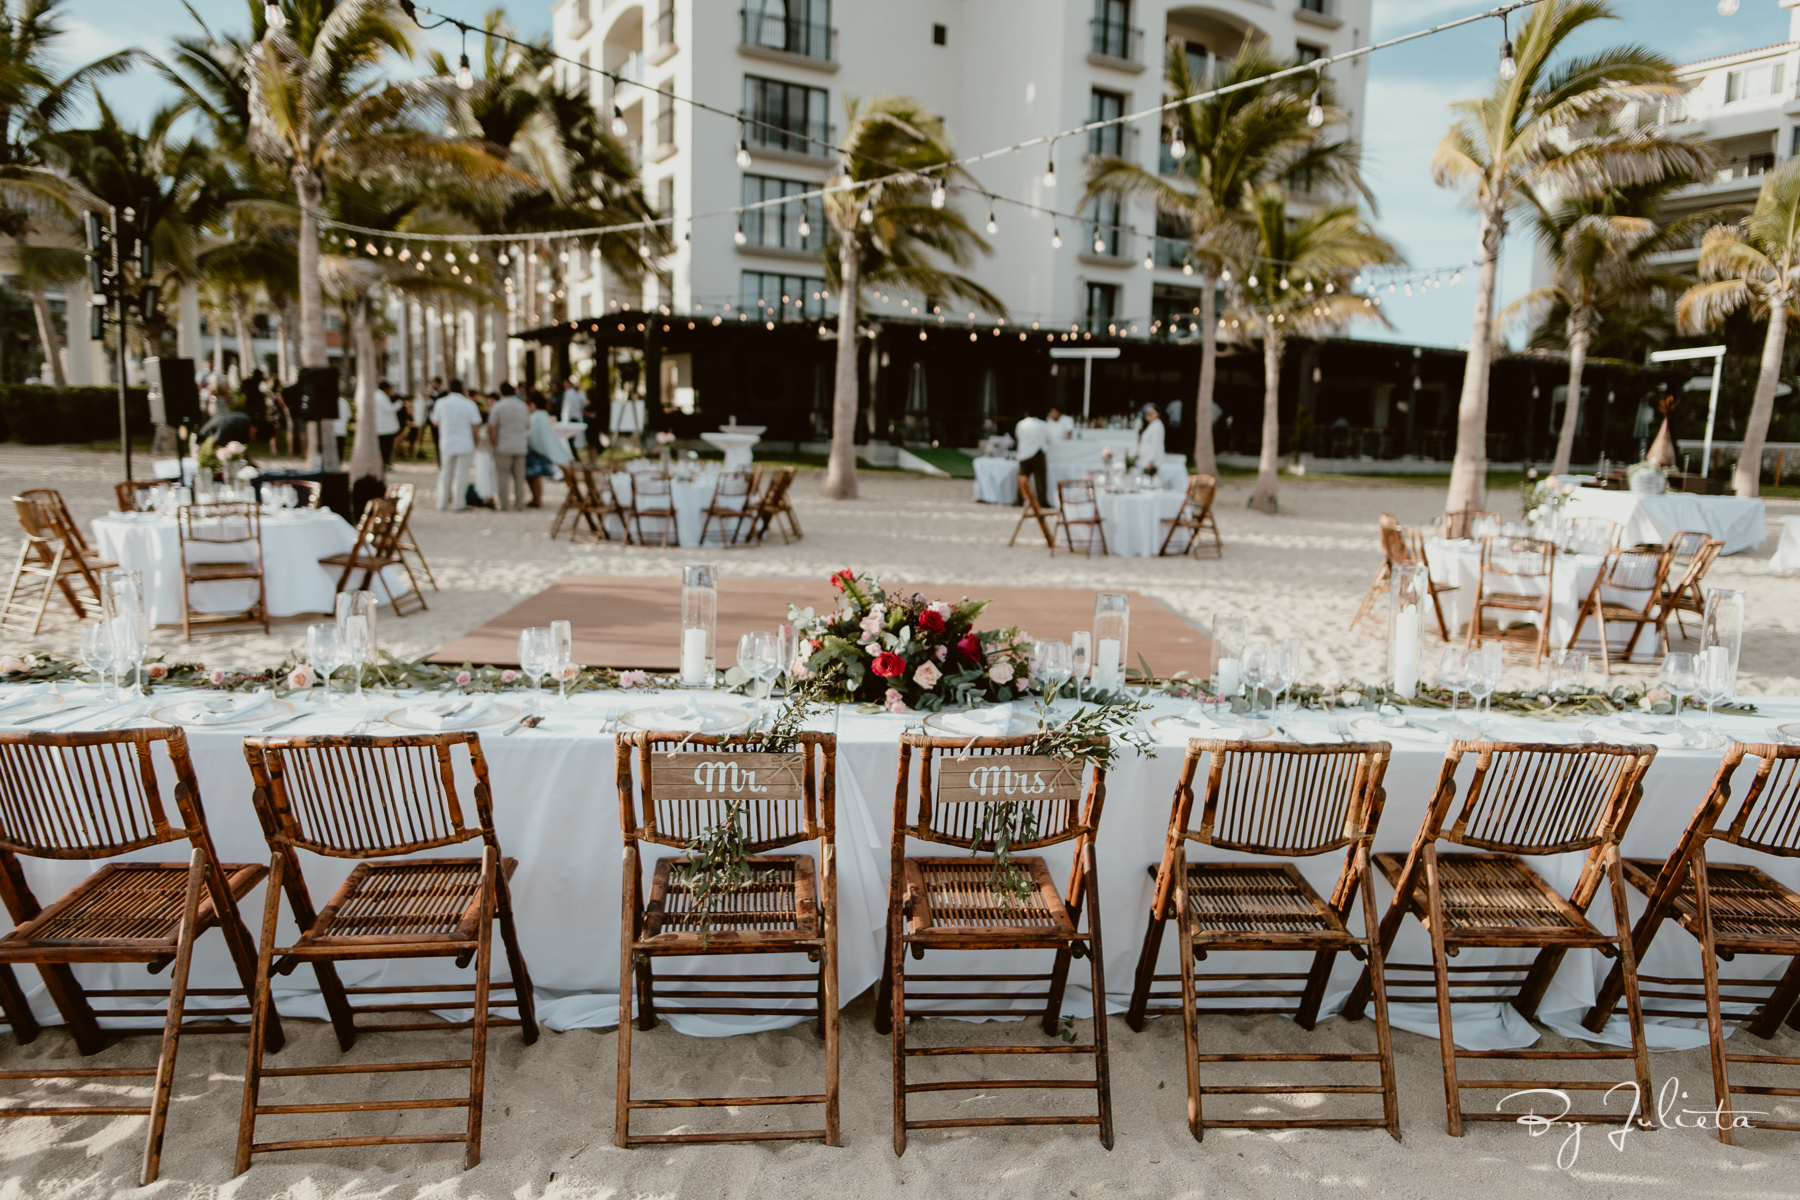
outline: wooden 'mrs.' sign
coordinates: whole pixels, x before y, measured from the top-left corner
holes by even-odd
[[[1048,756],[998,755],[961,757],[947,755],[938,759],[938,802],[943,803],[1020,800],[1045,801],[1064,799],[1074,801],[1079,799],[1082,777],[1082,762]]]
[[[734,799],[788,800],[802,797],[804,763],[802,754],[680,752],[653,756],[651,762],[652,793],[660,800]]]

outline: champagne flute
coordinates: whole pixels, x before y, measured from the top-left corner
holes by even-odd
[[[333,705],[331,690],[331,676],[345,661],[345,649],[339,628],[335,622],[312,624],[307,629],[306,654],[315,672],[319,675],[323,688],[323,706],[330,709]]]
[[[549,627],[529,627],[522,630],[519,637],[518,652],[521,671],[532,680],[534,692],[531,706],[533,714],[542,712],[542,678],[554,667],[556,652],[555,641]]]
[[[549,627],[553,641],[555,660],[553,669],[559,683],[559,703],[566,706],[568,698],[567,684],[568,680],[568,668],[573,662],[572,622],[566,620],[552,621]]]
[[[106,698],[106,678],[113,670],[117,657],[116,645],[111,624],[103,620],[91,620],[83,623],[80,633],[80,656],[83,664],[96,673],[96,685],[100,690],[102,699]]]
[[[1681,711],[1685,698],[1694,693],[1698,685],[1698,666],[1695,654],[1678,652],[1666,654],[1659,670],[1659,684],[1675,698],[1674,716],[1677,724],[1681,724]]]

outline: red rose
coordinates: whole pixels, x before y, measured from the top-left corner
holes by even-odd
[[[836,590],[841,592],[854,582],[855,577],[852,571],[845,569],[833,574],[830,579],[832,587]]]
[[[918,614],[917,623],[921,630],[931,633],[943,633],[946,627],[944,616],[933,609],[925,609]]]
[[[903,657],[893,652],[883,652],[875,657],[872,663],[871,670],[877,676],[889,678],[900,676],[905,672],[906,663]]]
[[[983,657],[983,648],[978,635],[971,633],[958,640],[957,649],[964,655],[973,661],[980,662]]]

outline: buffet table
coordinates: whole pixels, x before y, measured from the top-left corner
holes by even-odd
[[[620,851],[613,737],[599,732],[604,720],[677,699],[673,693],[587,693],[559,706],[551,700],[545,725],[501,738],[499,723],[482,728],[500,846],[520,863],[512,881],[522,945],[539,992],[539,1016],[553,1028],[611,1026],[617,1017]],[[883,941],[897,737],[918,722],[918,714],[865,713],[842,705],[819,713],[809,726],[837,734],[840,995],[846,1004],[877,982]],[[1097,846],[1109,1009],[1123,1011],[1145,928],[1151,887],[1145,868],[1159,859],[1186,735],[1153,727],[1155,757],[1125,756],[1111,776]],[[266,861],[268,852],[250,802],[251,783],[239,740],[265,722],[261,717],[238,726],[189,726],[187,734],[214,840],[223,861]],[[1660,749],[1623,848],[1627,856],[1667,856],[1716,770],[1718,748]],[[1405,852],[1422,818],[1446,747],[1395,738],[1377,850]],[[1590,951],[1569,952],[1540,1011],[1550,1025],[1572,1035],[1609,963]],[[284,728],[281,734],[346,734],[364,716],[379,716],[408,701],[370,692],[360,704],[300,701],[307,718]],[[467,981],[450,963],[437,961],[339,964],[346,985]],[[1458,1016],[1458,1036],[1473,1046],[1524,1045],[1535,1036],[1511,1010],[1485,1004]],[[805,962],[721,956],[661,961],[663,973],[780,973],[806,970]],[[1671,924],[1663,930],[1642,968],[1648,974],[1693,975],[1695,944]],[[1773,723],[1800,719],[1800,700],[1758,698],[1760,715],[1719,720],[1732,736],[1763,742]],[[44,900],[74,884],[97,864],[22,858],[32,886]],[[797,1023],[800,1018],[738,1019],[665,1012],[679,1031],[715,1035]],[[1577,724],[1489,717],[1491,735],[1516,740],[1580,740]],[[33,728],[94,728],[127,710],[99,704],[77,709],[92,690],[64,685],[71,717],[38,722]],[[208,935],[197,947],[194,987],[230,986],[234,981],[221,938]],[[286,1015],[323,1017],[310,974],[303,968],[279,982],[278,1002]],[[354,863],[301,854],[307,881],[315,896],[329,895]],[[1303,971],[1310,954],[1289,961],[1226,954],[1208,964],[1217,971]],[[137,967],[77,966],[77,974],[93,987],[143,987]],[[1300,740],[1333,741],[1325,713],[1283,713],[1278,722]],[[1582,855],[1532,859],[1553,886],[1566,891],[1575,881]],[[1343,860],[1336,853],[1296,863],[1315,887],[1328,894]],[[1425,934],[1409,920],[1392,952],[1395,961],[1428,962]],[[1705,1032],[1680,1023],[1653,1028],[1653,1045],[1704,1045]],[[989,965],[1003,971],[1045,970],[1043,955],[1017,951],[994,955]],[[1356,977],[1357,964],[1340,954],[1332,976],[1327,1005],[1336,1006]],[[1430,1006],[1398,1006],[1394,1024],[1429,1034],[1435,1026]],[[41,1021],[57,1020],[34,971],[19,973]],[[1800,886],[1800,860],[1753,858],[1788,886]],[[1065,1012],[1087,1012],[1084,971],[1072,974]],[[1740,957],[1733,975],[1770,975],[1784,963]],[[242,902],[247,924],[256,930],[264,902],[260,886]],[[722,693],[681,693],[705,704],[744,705],[742,698]],[[1192,705],[1159,696],[1152,715],[1185,714]],[[1046,853],[1059,881],[1070,867],[1067,845]],[[1604,888],[1591,914],[1603,930],[1611,920]],[[147,706],[160,712],[189,693],[165,691]],[[924,971],[968,970],[967,960],[948,966],[928,953]],[[181,849],[164,847],[127,857],[168,860]],[[1748,857],[1716,842],[1710,852],[1722,861]],[[465,757],[457,754],[460,788],[472,783]],[[1174,970],[1173,937],[1165,939],[1163,970]],[[296,934],[284,905],[279,938]],[[195,997],[190,1006],[227,1004],[230,998]],[[1378,876],[1379,903],[1390,894]],[[18,690],[0,687],[0,702]]]
[[[1725,556],[1760,547],[1766,535],[1764,503],[1761,499],[1676,493],[1653,495],[1579,487],[1568,498],[1560,514],[1564,517],[1601,517],[1615,521],[1621,526],[1617,545],[1628,547],[1643,544],[1664,544],[1676,531],[1703,531],[1723,542]]]

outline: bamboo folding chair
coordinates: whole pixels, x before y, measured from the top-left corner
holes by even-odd
[[[84,586],[97,609],[101,604],[98,571],[117,564],[98,562],[82,554],[56,520],[52,509],[38,500],[21,495],[13,498],[23,539],[3,605],[0,609],[0,632],[12,631],[35,637],[39,629],[53,590],[61,592],[77,619],[86,619],[87,611],[77,589]]]
[[[751,505],[753,478],[747,471],[721,471],[715,482],[714,493],[705,510],[700,545],[705,546],[714,520],[719,524],[719,546],[735,546],[739,543],[745,523],[754,519],[754,511]],[[726,531],[727,522],[732,526],[728,537]]]
[[[1771,1039],[1784,1023],[1800,1029],[1800,895],[1751,864],[1708,862],[1707,847],[1713,841],[1775,857],[1800,858],[1800,747],[1729,743],[1711,785],[1668,861],[1626,859],[1625,878],[1648,903],[1632,932],[1635,954],[1642,959],[1669,918],[1700,943],[1701,978],[1640,975],[1645,998],[1691,1002],[1698,998],[1682,988],[1702,987],[1704,1007],[1645,1008],[1646,1015],[1706,1019],[1710,1033],[1715,1104],[1722,1117],[1731,1117],[1737,1095],[1795,1096],[1800,1089],[1731,1084],[1729,1064],[1800,1066],[1800,1056],[1726,1053],[1724,1021],[1735,1021],[1759,1039]],[[1787,957],[1787,967],[1776,979],[1723,978],[1718,964],[1742,954]],[[1624,992],[1623,972],[1615,964],[1584,1023],[1591,1029],[1603,1027]],[[1751,780],[1731,817],[1732,778],[1746,758],[1754,763]],[[1732,1121],[1718,1121],[1720,1141],[1736,1145]],[[1800,1131],[1800,1124],[1757,1120],[1756,1127]]]
[[[1444,540],[1467,540],[1473,537],[1473,525],[1479,519],[1489,519],[1498,522],[1498,514],[1484,510],[1466,509],[1443,513],[1441,518],[1440,535]]]
[[[397,499],[384,498],[368,500],[358,525],[352,547],[348,552],[320,557],[320,565],[343,567],[335,589],[339,593],[356,588],[371,589],[378,583],[387,595],[394,615],[403,616],[427,609],[415,575],[399,548],[403,524]],[[383,572],[390,567],[397,567],[407,575],[409,587],[395,596]]]
[[[658,471],[639,471],[631,474],[632,497],[628,513],[637,544],[646,546],[651,543],[644,533],[643,523],[646,517],[660,524],[659,546],[667,548],[670,538],[677,534],[671,479]]]
[[[1043,535],[1050,553],[1054,555],[1056,548],[1055,535],[1049,523],[1049,516],[1042,507],[1030,475],[1019,474],[1018,483],[1023,509],[1008,544],[1009,548],[1014,545],[1027,520],[1035,519]]]
[[[1723,549],[1723,542],[1704,534],[1679,532],[1671,536],[1665,548],[1671,552],[1674,562],[1681,563],[1683,550],[1691,554],[1679,579],[1666,589],[1659,625],[1662,642],[1667,645],[1666,623],[1671,615],[1676,619],[1681,637],[1687,638],[1683,613],[1693,614],[1698,618],[1704,617],[1705,599],[1701,585],[1707,573]],[[1691,539],[1700,539],[1697,547]]]
[[[115,499],[117,512],[133,512],[144,511],[150,491],[157,488],[170,486],[167,481],[157,480],[129,480],[115,483]]]
[[[625,857],[621,929],[620,1012],[614,1141],[617,1146],[670,1143],[822,1139],[826,1145],[839,1145],[839,1038],[835,840],[835,735],[802,731],[793,752],[769,753],[749,749],[739,737],[645,732],[617,739],[617,779]],[[822,1093],[746,1097],[633,1099],[631,1077],[633,980],[637,1029],[648,1031],[657,1025],[659,1005],[672,1013],[759,1015],[790,1013],[813,1016],[826,1050]],[[714,828],[735,822],[745,834],[753,881],[708,912],[697,906],[687,856],[658,858],[646,893],[640,844],[682,848]],[[824,1106],[823,1129],[633,1135],[630,1114],[639,1110],[815,1104]],[[658,957],[804,953],[819,966],[816,973],[655,976]],[[816,841],[815,856],[768,852]],[[811,985],[810,990],[755,990],[757,985]],[[811,1000],[812,1011],[783,1007],[782,1000]]]
[[[1408,855],[1378,853],[1373,859],[1395,890],[1380,927],[1380,951],[1385,957],[1409,912],[1419,920],[1430,936],[1430,965],[1385,962],[1388,991],[1427,989],[1435,992],[1448,1133],[1461,1137],[1465,1121],[1515,1122],[1517,1112],[1463,1110],[1462,1090],[1607,1090],[1611,1082],[1464,1078],[1458,1060],[1632,1061],[1639,1098],[1651,1097],[1647,1051],[1619,845],[1641,795],[1641,781],[1656,753],[1652,746],[1588,744],[1570,746],[1457,741],[1448,749],[1427,814]],[[1462,1050],[1453,1041],[1453,1002],[1506,1002],[1527,1019],[1532,1018],[1568,949],[1589,948],[1618,958],[1628,1007],[1631,1048],[1620,1050]],[[1557,892],[1520,857],[1583,852],[1587,859],[1568,897]],[[1528,965],[1449,963],[1449,957],[1471,949],[1529,948],[1539,949]],[[1605,934],[1585,916],[1603,882],[1610,884],[1616,934]],[[1345,1017],[1359,1019],[1375,985],[1366,965],[1346,1002]],[[1565,1113],[1569,1121],[1617,1122],[1630,1119],[1631,1112]],[[1459,807],[1457,774],[1465,758],[1474,760]],[[1481,851],[1440,853],[1440,841]],[[1427,983],[1394,978],[1417,973],[1431,977]],[[1424,997],[1390,994],[1390,1000],[1419,1001]]]
[[[527,1046],[539,1037],[531,984],[519,944],[508,882],[517,862],[503,857],[494,829],[487,771],[477,733],[464,731],[384,737],[334,735],[247,737],[242,741],[254,788],[252,796],[271,854],[255,981],[252,1024],[234,1174],[248,1170],[254,1154],[344,1146],[462,1142],[465,1170],[480,1162],[487,1041],[490,1027],[520,1025]],[[461,1060],[265,1068],[260,1029],[272,1007],[271,976],[289,974],[302,963],[311,964],[342,1051],[351,1050],[359,1032],[471,1031],[469,1058]],[[263,1079],[381,1073],[467,1071],[467,1097],[302,1104],[260,1102]],[[265,1116],[466,1108],[465,1131],[255,1141],[257,1119]],[[337,960],[451,957],[460,969],[476,963],[472,984],[344,987],[335,969]],[[321,911],[315,908],[301,870],[298,850],[358,862]],[[447,1007],[472,1009],[469,1021],[357,1024],[358,1013],[418,1014]],[[476,821],[469,825],[456,788],[452,749],[460,744],[468,750]],[[275,946],[283,893],[301,935],[290,947]],[[498,922],[511,982],[492,982],[493,927]],[[399,857],[479,841],[480,857]],[[351,1004],[351,998],[405,994],[403,1003]],[[490,1008],[516,1008],[518,1019],[490,1018]],[[490,999],[490,991],[512,991],[512,1000]],[[444,995],[473,992],[472,1001]]]
[[[425,573],[428,581],[435,591],[439,589],[428,563],[410,529],[410,516],[416,501],[416,486],[410,482],[388,486],[386,496],[395,502],[398,525],[398,537],[395,543],[395,548],[410,570],[411,559],[416,557],[419,569]],[[316,502],[308,507],[317,507]]]
[[[1611,653],[1607,624],[1629,624],[1632,628],[1623,660],[1629,663],[1636,654],[1636,645],[1646,625],[1653,627],[1658,636],[1655,653],[1667,653],[1666,629],[1660,611],[1664,605],[1664,586],[1669,569],[1671,556],[1668,550],[1648,551],[1615,549],[1610,551],[1579,611],[1568,641],[1569,648],[1575,646],[1586,623],[1591,619],[1596,623],[1604,673],[1610,675]],[[1646,593],[1642,607],[1605,599],[1602,589]]]
[[[1216,477],[1206,474],[1197,474],[1189,478],[1182,507],[1175,518],[1169,519],[1171,527],[1159,551],[1159,556],[1168,555],[1178,529],[1188,530],[1187,544],[1178,554],[1198,556],[1202,531],[1210,531],[1215,545],[1215,556],[1222,558],[1222,542],[1212,510],[1217,488]]]
[[[217,628],[259,624],[265,634],[269,631],[262,543],[260,534],[261,508],[256,503],[231,503],[181,506],[176,512],[181,558],[184,639],[192,641],[195,624]],[[214,612],[194,609],[191,592],[194,585],[234,581],[254,581],[255,599],[247,608],[234,612]],[[230,556],[219,560],[211,555],[224,547]],[[241,632],[235,628],[225,628],[224,632]]]
[[[1491,536],[1483,539],[1475,602],[1469,618],[1466,646],[1471,650],[1492,639],[1507,645],[1531,647],[1534,667],[1540,663],[1547,647],[1550,627],[1555,546],[1551,541]],[[1535,614],[1536,624],[1523,623],[1503,628],[1496,622],[1491,630],[1483,627],[1482,614],[1489,609]],[[1526,586],[1534,580],[1539,591]]]
[[[245,1032],[241,1023],[185,1021],[188,996],[251,996],[257,953],[236,903],[267,874],[260,864],[220,863],[209,834],[183,730],[161,726],[108,732],[57,733],[26,731],[0,733],[0,892],[15,927],[0,940],[0,1004],[20,1043],[31,1043],[40,1031],[13,973],[14,965],[35,964],[81,1055],[99,1054],[115,1036],[159,1032],[153,1029],[102,1029],[100,1017],[161,1018],[161,1048],[155,1067],[0,1070],[3,1079],[142,1080],[152,1089],[148,1103],[0,1108],[0,1117],[149,1116],[139,1183],[145,1187],[157,1179],[180,1039],[185,1034]],[[91,861],[185,840],[191,847],[187,862],[128,861],[107,863],[48,906],[40,905],[28,884],[19,857]],[[153,975],[173,963],[168,989],[85,989],[70,968],[75,963],[143,963]],[[240,980],[240,989],[188,987],[195,941],[216,926],[222,933]],[[165,748],[177,821],[170,824],[153,749]],[[167,997],[166,1010],[153,1005],[94,1011],[91,998],[142,1000]],[[274,1007],[256,1033],[270,1050],[279,1050],[284,1038]],[[248,1005],[206,1010],[209,1018],[249,1014]]]
[[[1082,552],[1091,555],[1097,538],[1101,555],[1109,554],[1096,493],[1091,479],[1082,478],[1058,481],[1056,485],[1058,496],[1056,523],[1071,553],[1076,553],[1073,538],[1073,527],[1080,526],[1088,529]]]
[[[1400,1141],[1397,1087],[1380,952],[1375,943],[1378,920],[1369,855],[1385,799],[1382,783],[1391,749],[1387,743],[1303,746],[1190,739],[1177,785],[1162,862],[1149,868],[1156,885],[1126,1022],[1141,1032],[1151,999],[1175,999],[1183,1016],[1190,1132],[1197,1141],[1207,1128],[1382,1127]],[[1343,950],[1368,963],[1373,974],[1377,1044],[1375,1053],[1307,1054],[1201,1054],[1199,1015],[1286,1014],[1307,1031],[1314,1029],[1336,955]],[[1381,1117],[1207,1118],[1202,1111],[1205,1095],[1282,1095],[1314,1093],[1381,1095]],[[1269,1062],[1377,1063],[1379,1084],[1203,1085],[1201,1064]],[[1206,981],[1256,981],[1259,991],[1198,990],[1196,964],[1217,951],[1313,951],[1312,969],[1302,973],[1205,974]],[[1349,848],[1329,903],[1320,896],[1290,862],[1266,861],[1317,856]],[[1180,975],[1154,974],[1163,934],[1171,918],[1178,924]],[[1190,862],[1185,851],[1188,843],[1263,856],[1265,861]],[[1197,827],[1193,781],[1203,755],[1210,761]],[[1211,1007],[1248,998],[1293,1000],[1292,1006]],[[1360,900],[1365,933],[1351,933],[1347,919]],[[1180,991],[1152,993],[1155,983],[1177,980]]]
[[[1113,1133],[1099,901],[1094,841],[1105,797],[1105,771],[1098,765],[1028,753],[1034,737],[940,738],[905,733],[900,740],[891,840],[891,873],[883,976],[876,995],[875,1028],[892,1036],[894,1149],[903,1155],[909,1130],[1022,1125],[1096,1125],[1102,1146],[1112,1149]],[[989,1007],[932,1009],[933,1016],[1024,1016],[1009,1001],[1041,1001],[1041,1027],[1046,1037],[1057,1037],[1071,958],[1088,957],[1091,971],[1093,1039],[1083,1044],[917,1047],[907,1045],[909,984],[950,983],[953,990],[913,991],[912,999],[974,1000]],[[986,1088],[1091,1089],[1096,1093],[1097,1114],[909,1119],[907,1102],[913,1094]],[[919,1057],[1072,1054],[1093,1056],[1094,1078],[909,1081],[908,1062]],[[1049,973],[995,975],[992,971],[907,976],[906,956],[922,959],[926,950],[986,953],[1006,948],[1054,951]],[[1019,853],[1072,841],[1073,863],[1065,891],[1060,896],[1043,857],[1019,857]],[[958,990],[974,983],[1042,982],[1042,993]],[[907,838],[958,848],[965,853],[939,857],[907,856]],[[1025,894],[1011,892],[991,855],[999,842],[1007,845],[1011,872]],[[917,754],[917,814],[909,818],[909,789]],[[1088,929],[1078,929],[1085,905]]]

